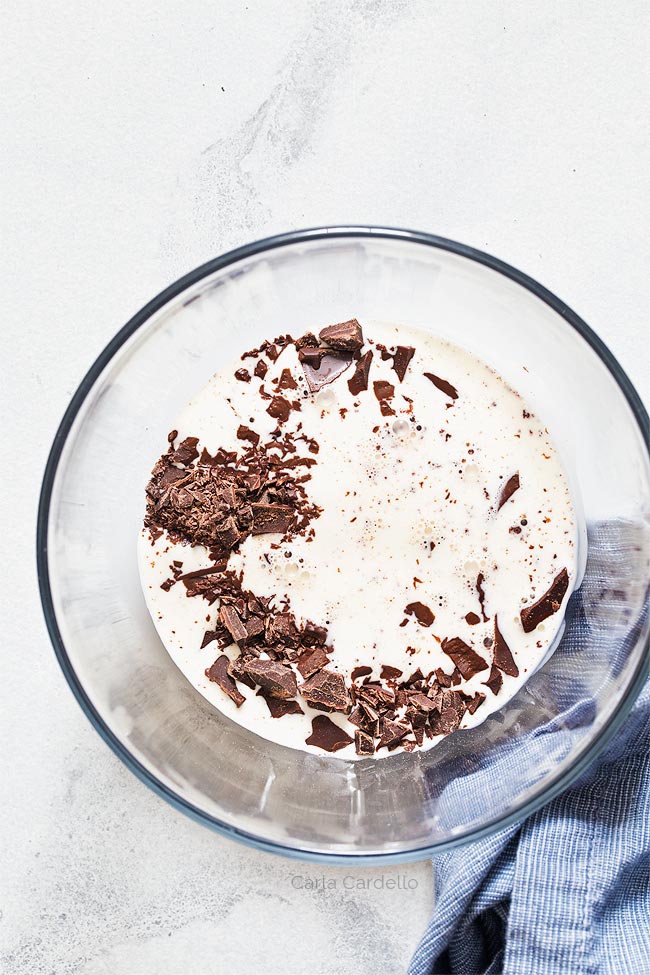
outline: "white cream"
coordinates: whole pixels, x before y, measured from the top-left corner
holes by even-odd
[[[285,348],[262,382],[269,392],[285,367],[301,385],[288,398],[300,398],[302,409],[292,412],[283,429],[294,433],[298,425],[321,446],[306,487],[310,500],[322,508],[311,543],[301,536],[270,551],[277,535],[250,536],[230,558],[229,567],[243,570],[245,588],[263,596],[287,596],[296,618],[327,626],[332,666],[348,676],[356,665],[372,666],[377,678],[383,664],[401,669],[406,677],[418,667],[426,674],[440,666],[449,674],[455,667],[437,641],[459,636],[491,664],[492,652],[483,641],[494,636],[494,615],[519,668],[519,678],[505,676],[496,697],[483,683],[489,672],[483,671],[461,685],[463,692],[486,694],[484,704],[461,721],[461,728],[476,726],[511,698],[552,650],[562,624],[566,600],[576,582],[578,526],[566,477],[544,426],[491,368],[461,349],[419,330],[362,322],[366,348],[375,348],[368,390],[354,397],[347,388],[352,369],[316,394],[308,394],[294,346]],[[139,544],[140,571],[147,604],[166,649],[193,686],[228,717],[265,738],[292,747],[324,753],[306,744],[316,712],[299,698],[305,714],[272,718],[263,699],[243,685],[239,688],[248,700],[239,708],[203,673],[216,657],[215,643],[199,650],[205,630],[214,626],[219,610],[199,597],[188,598],[183,585],[161,590],[173,560],[183,561],[183,573],[211,564],[206,549],[171,543],[165,534],[153,543],[145,528]],[[276,426],[259,394],[260,379],[242,383],[232,376],[237,367],[255,364],[250,360],[223,368],[192,400],[175,423],[180,439],[194,435],[208,451],[243,449],[235,433],[240,422],[254,429],[265,441]],[[519,610],[543,596],[562,567],[569,572],[570,585],[561,610],[528,634],[523,632]],[[416,348],[402,383],[371,342]],[[372,386],[382,378],[396,387],[390,404],[397,415],[384,418]],[[417,600],[429,606],[436,618],[427,628],[403,610]],[[484,575],[486,623],[467,624],[466,613],[482,616],[476,586],[478,572]],[[501,487],[518,471],[521,486],[497,512]],[[455,401],[423,375],[429,371],[459,390]],[[342,714],[330,717],[354,736],[354,728]],[[334,753],[336,758],[355,759],[353,745]],[[313,458],[304,442],[297,441],[298,453]],[[425,749],[441,738],[425,739]],[[375,757],[390,754],[384,747]]]

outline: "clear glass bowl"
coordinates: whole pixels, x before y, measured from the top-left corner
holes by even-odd
[[[166,289],[123,327],[88,372],[71,402],[55,438],[44,478],[38,524],[38,568],[45,616],[60,665],[80,705],[103,738],[135,774],[176,807],[222,833],[256,847],[304,859],[361,863],[416,859],[487,834],[529,814],[563,789],[594,757],[625,718],[648,673],[648,505],[650,486],[647,414],[625,374],[607,348],[565,304],[528,277],[488,255],[444,239],[402,230],[345,227],[301,231],[254,243],[209,262]],[[475,730],[458,732],[430,751],[355,762],[309,754],[265,742],[215,711],[184,679],[163,648],[144,605],[136,563],[136,539],[143,513],[143,491],[151,466],[179,408],[226,360],[286,330],[295,333],[352,317],[407,323],[434,331],[479,354],[529,400],[545,420],[568,468],[589,532],[585,581],[571,600],[564,637],[557,652],[508,705]]]

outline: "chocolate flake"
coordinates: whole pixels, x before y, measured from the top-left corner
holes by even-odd
[[[479,655],[461,639],[457,637],[450,639],[443,639],[441,646],[442,650],[453,660],[463,678],[470,679],[476,674],[488,668],[488,666],[484,659]]]
[[[242,424],[240,424],[237,430],[237,438],[241,440],[249,442],[255,446],[259,443],[260,436],[257,432]]]
[[[403,672],[402,670],[388,665],[383,665],[381,671],[381,675],[380,675],[383,680],[394,680],[402,676]]]
[[[335,349],[350,352],[355,352],[361,349],[363,342],[363,338],[361,326],[355,318],[348,321],[328,326],[322,329],[319,334],[320,340],[324,343]]]
[[[396,373],[400,382],[404,380],[405,375],[410,362],[415,352],[414,347],[397,346],[393,359],[392,368]]]
[[[482,683],[491,689],[494,695],[498,694],[502,686],[503,681],[501,673],[497,667],[493,664],[491,667],[490,673],[488,679]]]
[[[372,350],[369,350],[359,359],[355,366],[355,370],[352,376],[348,381],[348,387],[352,395],[355,396],[368,389],[368,384],[370,367],[373,356]]]
[[[498,626],[497,615],[495,615],[494,622],[494,663],[497,668],[504,673],[510,676],[515,677],[519,676],[519,670],[515,662],[509,647],[506,642]]]
[[[435,621],[435,616],[431,609],[422,602],[417,601],[411,603],[406,606],[404,612],[408,615],[415,616],[419,624],[425,627],[429,627]]]
[[[277,383],[278,389],[297,389],[298,385],[288,368],[284,368]]]
[[[313,351],[306,348],[300,351],[299,356],[310,392],[316,392],[325,386],[332,383],[348,369],[352,363],[352,355],[328,353],[323,350],[312,350],[317,353],[317,359],[307,355]]]
[[[563,568],[553,581],[548,591],[533,604],[521,610],[520,616],[524,632],[528,633],[533,631],[544,620],[558,611],[568,588],[569,578],[566,568]]]
[[[318,715],[312,721],[312,734],[306,740],[306,744],[317,747],[329,752],[335,752],[353,743],[353,739],[341,728],[325,715]]]
[[[358,666],[353,669],[351,673],[351,679],[353,682],[372,673],[372,667],[368,666]]]
[[[285,423],[289,418],[292,407],[290,401],[279,395],[277,395],[272,397],[266,411],[272,418],[277,419],[281,423]]]
[[[233,679],[228,672],[229,659],[224,653],[204,672],[210,681],[217,683],[221,688],[233,701],[238,708],[246,699],[238,689]]]
[[[329,662],[329,657],[322,647],[305,650],[297,659],[297,668],[305,681],[314,674],[326,667]]]
[[[485,592],[483,587],[484,579],[483,573],[479,573],[476,581],[476,585],[482,617],[484,622],[487,622],[489,618],[485,615]]]
[[[518,472],[511,476],[501,490],[497,507],[498,512],[510,498],[520,487],[520,481]]]
[[[458,392],[455,387],[445,380],[429,372],[425,372],[424,376],[428,379],[441,391],[454,400],[458,398]]]
[[[375,396],[379,401],[391,399],[394,396],[395,388],[392,384],[384,380],[378,380],[373,382],[373,388]]]
[[[332,710],[347,711],[350,705],[350,700],[343,675],[337,672],[325,669],[321,669],[300,686],[300,694],[312,706],[322,705]]]
[[[263,697],[273,718],[280,718],[288,714],[305,714],[297,700],[285,700],[274,697],[266,693],[261,687],[257,694]]]
[[[266,363],[262,358],[257,363],[254,370],[254,374],[257,378],[264,379],[268,371],[268,367]]]
[[[296,696],[297,690],[296,678],[293,670],[277,661],[254,658],[244,662],[243,667],[244,672],[273,697],[287,700]]]

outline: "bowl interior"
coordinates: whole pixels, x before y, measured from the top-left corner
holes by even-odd
[[[73,407],[65,442],[56,444],[44,498],[47,552],[41,551],[46,611],[67,677],[99,729],[142,776],[187,810],[250,841],[295,854],[319,857],[415,856],[499,826],[551,793],[626,711],[647,667],[648,499],[650,492],[648,456],[639,423],[621,386],[594,347],[556,310],[517,281],[465,254],[398,235],[346,236],[335,233],[300,237],[244,254],[179,289],[133,322],[136,330],[114,342],[104,368],[92,373]],[[136,539],[144,511],[144,486],[176,413],[222,364],[267,337],[310,330],[353,317],[413,324],[451,339],[486,360],[526,398],[545,421],[561,453],[589,532],[584,583],[571,600],[564,637],[558,651],[509,704],[478,728],[454,734],[433,750],[358,762],[315,756],[263,741],[216,712],[182,677],[162,646],[143,603],[136,562]]]

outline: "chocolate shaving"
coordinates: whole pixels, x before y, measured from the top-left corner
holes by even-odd
[[[361,326],[355,318],[348,321],[328,326],[322,329],[319,334],[320,340],[334,349],[350,352],[354,352],[360,350],[363,344],[363,338]]]
[[[239,708],[246,699],[238,689],[233,679],[228,672],[229,659],[224,653],[214,661],[214,663],[204,672],[210,681],[217,683],[220,687],[230,698],[235,704]]]
[[[219,618],[221,623],[230,634],[234,642],[245,641],[248,635],[246,627],[242,621],[236,609],[230,605],[221,605],[219,613]]]
[[[404,380],[405,375],[410,362],[416,350],[411,347],[397,346],[393,359],[392,368],[396,373],[400,382]]]
[[[390,383],[384,380],[378,380],[373,382],[373,388],[376,398],[381,401],[393,398],[395,390],[395,387]]]
[[[485,615],[485,592],[483,587],[484,579],[483,573],[479,573],[476,581],[476,585],[482,617],[484,622],[487,622],[489,618]]]
[[[520,487],[519,473],[516,473],[511,476],[503,487],[500,494],[497,507],[498,512],[509,499]]]
[[[381,675],[380,675],[383,680],[394,680],[402,676],[403,672],[402,670],[388,665],[383,665],[381,671]]]
[[[566,568],[563,568],[560,573],[556,576],[547,592],[533,604],[521,610],[520,617],[524,632],[528,633],[533,631],[544,620],[558,611],[568,588],[569,578]]]
[[[329,752],[335,752],[353,743],[353,739],[341,728],[325,715],[318,715],[312,721],[312,735],[306,739],[306,744],[318,747]]]
[[[488,666],[484,659],[479,655],[461,639],[457,637],[450,639],[443,639],[441,646],[442,650],[451,658],[458,669],[463,678],[470,679],[476,674],[488,668]]]
[[[354,372],[352,376],[348,381],[348,387],[352,395],[355,396],[368,389],[368,384],[370,367],[373,356],[372,350],[368,350],[356,363]]]
[[[422,602],[417,601],[406,605],[404,612],[408,615],[416,616],[415,617],[421,626],[428,627],[434,622],[435,616],[431,609]]]
[[[445,380],[429,372],[425,372],[424,376],[428,379],[441,391],[454,400],[458,398],[458,392],[455,387]]]
[[[493,658],[495,666],[501,671],[506,674],[513,677],[519,676],[519,670],[515,662],[511,652],[498,626],[497,617],[495,614],[494,623],[494,654]]]
[[[397,744],[410,730],[408,726],[400,722],[394,721],[387,718],[381,718],[379,724],[380,739],[377,748],[389,746],[393,744]]]
[[[347,711],[350,705],[350,700],[343,675],[337,672],[325,669],[321,669],[300,686],[300,694],[311,706],[324,706],[330,710]]]

